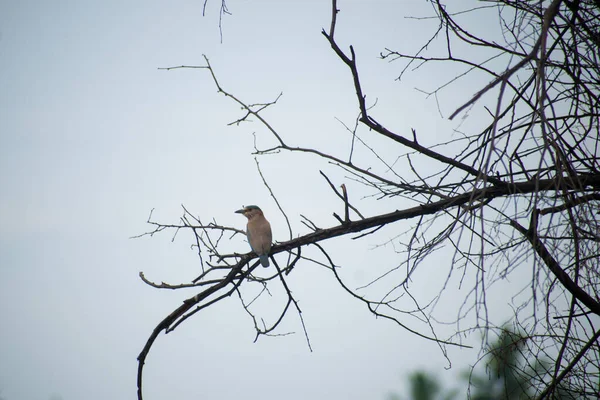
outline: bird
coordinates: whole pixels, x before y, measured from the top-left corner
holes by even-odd
[[[269,266],[269,252],[271,248],[272,240],[272,233],[270,224],[259,207],[255,205],[250,205],[234,212],[236,213],[243,214],[248,220],[246,230],[246,234],[251,248],[259,257],[261,265],[265,268]]]

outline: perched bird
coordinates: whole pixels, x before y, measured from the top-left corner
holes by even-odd
[[[270,224],[259,207],[254,205],[249,205],[242,209],[235,211],[235,213],[243,214],[248,220],[246,232],[251,249],[257,254],[263,267],[269,267],[269,261],[268,257],[272,242],[272,234]]]

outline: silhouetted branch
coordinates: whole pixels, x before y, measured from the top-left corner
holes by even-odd
[[[290,309],[297,311],[308,346],[310,342],[298,300],[293,296],[285,276],[302,261],[329,268],[339,286],[366,305],[370,312],[438,345],[446,358],[446,345],[464,347],[461,336],[481,329],[483,345],[492,326],[487,307],[488,286],[507,279],[516,269],[529,268],[532,277],[506,300],[525,299],[514,305],[515,324],[529,333],[518,346],[525,360],[541,359],[547,354],[558,354],[557,361],[542,371],[530,365],[532,385],[526,389],[542,398],[559,388],[576,397],[588,393],[597,381],[600,359],[590,351],[600,335],[590,314],[600,315],[600,234],[600,126],[600,64],[597,51],[600,40],[600,6],[596,0],[588,2],[560,0],[524,1],[495,0],[483,7],[450,11],[459,3],[436,0],[430,3],[439,24],[415,54],[386,49],[381,58],[406,62],[397,78],[443,62],[463,69],[439,84],[435,73],[425,72],[437,89],[420,91],[437,97],[467,77],[486,76],[472,96],[451,114],[450,119],[466,110],[477,115],[466,134],[455,128],[442,140],[419,129],[419,142],[415,128],[405,135],[388,128],[396,123],[373,117],[374,97],[363,89],[354,46],[343,50],[335,36],[339,10],[337,0],[332,0],[330,30],[322,32],[333,52],[350,72],[348,83],[353,87],[359,113],[352,126],[341,123],[350,134],[345,150],[331,152],[295,144],[262,113],[278,104],[281,93],[272,101],[248,102],[224,89],[206,55],[205,65],[159,68],[165,70],[190,68],[208,70],[218,92],[233,101],[242,111],[229,125],[259,122],[276,144],[266,149],[254,145],[254,155],[295,153],[323,160],[344,173],[343,181],[334,184],[324,171],[319,171],[337,197],[343,201],[345,211],[329,210],[339,224],[311,220],[300,214],[308,233],[295,237],[290,221],[256,160],[259,175],[286,219],[290,240],[274,244],[269,255],[277,272],[269,269],[265,278],[252,274],[258,263],[255,253],[224,253],[222,243],[245,232],[194,216],[185,208],[179,223],[163,224],[148,218],[151,229],[137,238],[170,231],[173,240],[188,231],[193,235],[192,248],[198,252],[201,273],[188,283],[157,283],[140,274],[141,281],[155,288],[174,290],[201,287],[201,292],[186,300],[156,326],[138,358],[138,398],[142,398],[142,370],[147,355],[160,331],[169,332],[201,310],[235,293],[254,322],[256,337],[286,335],[275,331]],[[378,247],[393,248],[392,266],[369,277],[354,291],[345,282],[322,242],[347,235],[347,240],[363,240],[394,224]],[[450,249],[445,272],[438,294],[424,300],[410,287],[422,266],[431,262],[431,255],[444,248]],[[456,332],[445,340],[438,339],[434,311],[450,287],[465,288],[466,295],[457,301]],[[466,26],[458,16],[489,10],[496,11],[503,37],[487,37]],[[280,285],[287,294],[274,321],[264,321],[251,307],[273,284]],[[243,290],[248,285],[261,285],[257,295],[247,302]],[[349,199],[347,180],[365,188],[365,193],[352,192],[353,205]],[[321,251],[316,257],[302,252],[302,247],[313,245]],[[287,263],[279,266],[276,254],[288,251]],[[380,151],[373,143],[383,140],[393,151]],[[355,208],[378,210],[374,215],[365,217]],[[370,209],[364,203],[386,199]],[[401,319],[409,315],[419,328]],[[228,11],[223,0],[219,19]],[[472,326],[464,329],[459,323],[469,320]],[[528,229],[518,221],[530,218]],[[361,218],[351,221],[350,209]],[[565,298],[570,300],[568,309],[562,306]],[[452,98],[464,90],[459,86]]]

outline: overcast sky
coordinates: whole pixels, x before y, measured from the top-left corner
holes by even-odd
[[[182,204],[204,220],[244,228],[244,218],[232,212],[244,205],[259,204],[272,223],[275,241],[289,240],[286,224],[258,175],[253,154],[253,132],[261,148],[275,144],[260,125],[226,126],[241,116],[239,107],[217,92],[206,70],[160,71],[158,67],[203,64],[202,53],[209,58],[223,87],[249,103],[272,101],[283,91],[279,104],[264,114],[290,144],[317,147],[347,156],[349,135],[335,117],[351,125],[356,117],[356,101],[348,72],[319,31],[330,24],[330,4],[326,1],[228,1],[231,16],[224,17],[222,44],[218,27],[218,2],[209,0],[206,17],[201,16],[203,1],[32,1],[0,2],[0,317],[0,396],[7,400],[50,399],[79,400],[134,399],[137,356],[155,325],[194,292],[161,291],[146,286],[137,275],[142,270],[151,281],[186,282],[197,275],[198,263],[189,236],[181,235],[172,244],[169,232],[153,238],[129,239],[150,229],[145,223],[151,208],[159,221],[177,223]],[[145,399],[380,399],[392,392],[403,392],[405,374],[423,367],[451,383],[476,356],[477,350],[452,350],[452,370],[437,346],[371,314],[336,285],[330,272],[309,263],[301,263],[288,278],[302,309],[314,352],[309,352],[296,315],[290,313],[280,333],[295,331],[295,335],[254,340],[252,323],[233,297],[195,316],[170,335],[160,335],[148,358],[145,371]],[[435,27],[435,21],[415,21],[403,17],[431,15],[430,5],[422,0],[369,2],[341,1],[337,37],[342,46],[355,45],[366,91],[379,103],[373,112],[395,130],[405,133],[416,127],[424,144],[449,139],[456,124],[446,120],[454,105],[442,102],[441,116],[434,98],[428,98],[414,88],[434,89],[426,73],[395,81],[401,66],[377,59],[385,46],[411,52],[424,43],[423,33]],[[340,183],[345,173],[310,156],[283,154],[259,158],[262,170],[292,222],[295,236],[309,232],[300,222],[301,213],[324,227],[336,225],[331,212],[342,213],[341,205],[318,173],[321,168]],[[394,227],[362,244],[342,238],[326,244],[352,285],[362,283],[375,267],[384,270],[400,263],[376,245],[394,236]],[[406,204],[365,200],[362,210],[368,215],[400,209]],[[423,267],[423,291],[436,276],[434,259]],[[247,252],[247,244],[238,236],[226,245],[239,252]],[[475,86],[463,81],[457,88],[466,100]],[[349,183],[350,196],[358,202],[366,193]],[[391,156],[400,149],[382,148],[382,153]],[[280,309],[275,299],[264,312]],[[509,314],[498,314],[498,324]]]

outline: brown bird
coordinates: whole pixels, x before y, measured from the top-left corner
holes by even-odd
[[[250,205],[234,212],[242,214],[248,219],[246,234],[251,248],[258,256],[263,267],[269,267],[269,261],[268,257],[272,242],[272,234],[270,224],[259,207],[255,205]]]

